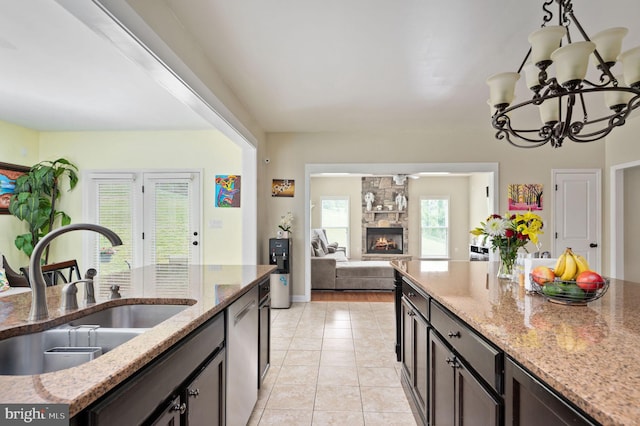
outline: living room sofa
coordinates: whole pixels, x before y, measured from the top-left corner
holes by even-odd
[[[311,290],[394,290],[394,271],[388,261],[352,261],[347,258],[344,250],[340,249],[336,243],[328,243],[324,229],[313,229],[311,235]]]

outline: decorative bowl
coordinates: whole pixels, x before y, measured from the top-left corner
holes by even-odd
[[[590,302],[597,300],[605,294],[609,287],[609,279],[604,278],[604,282],[597,283],[599,288],[587,291],[580,288],[575,281],[564,281],[557,278],[552,282],[541,285],[535,282],[531,273],[529,277],[532,287],[535,292],[551,302],[567,305],[574,305],[583,306]]]

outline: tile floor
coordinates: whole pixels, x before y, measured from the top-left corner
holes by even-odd
[[[400,383],[400,364],[396,362],[394,350],[395,338],[394,304],[381,302],[311,302],[294,304],[288,309],[272,310],[272,339],[271,366],[258,397],[258,401],[249,421],[251,425],[416,425]]]

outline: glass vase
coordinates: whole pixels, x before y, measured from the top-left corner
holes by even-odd
[[[517,255],[517,247],[507,246],[509,247],[500,248],[499,252],[500,260],[497,276],[500,280],[501,279],[513,280],[514,266],[516,261]]]

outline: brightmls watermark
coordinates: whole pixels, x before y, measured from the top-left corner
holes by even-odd
[[[65,404],[0,404],[0,425],[26,425],[49,426],[69,426],[69,406]]]

